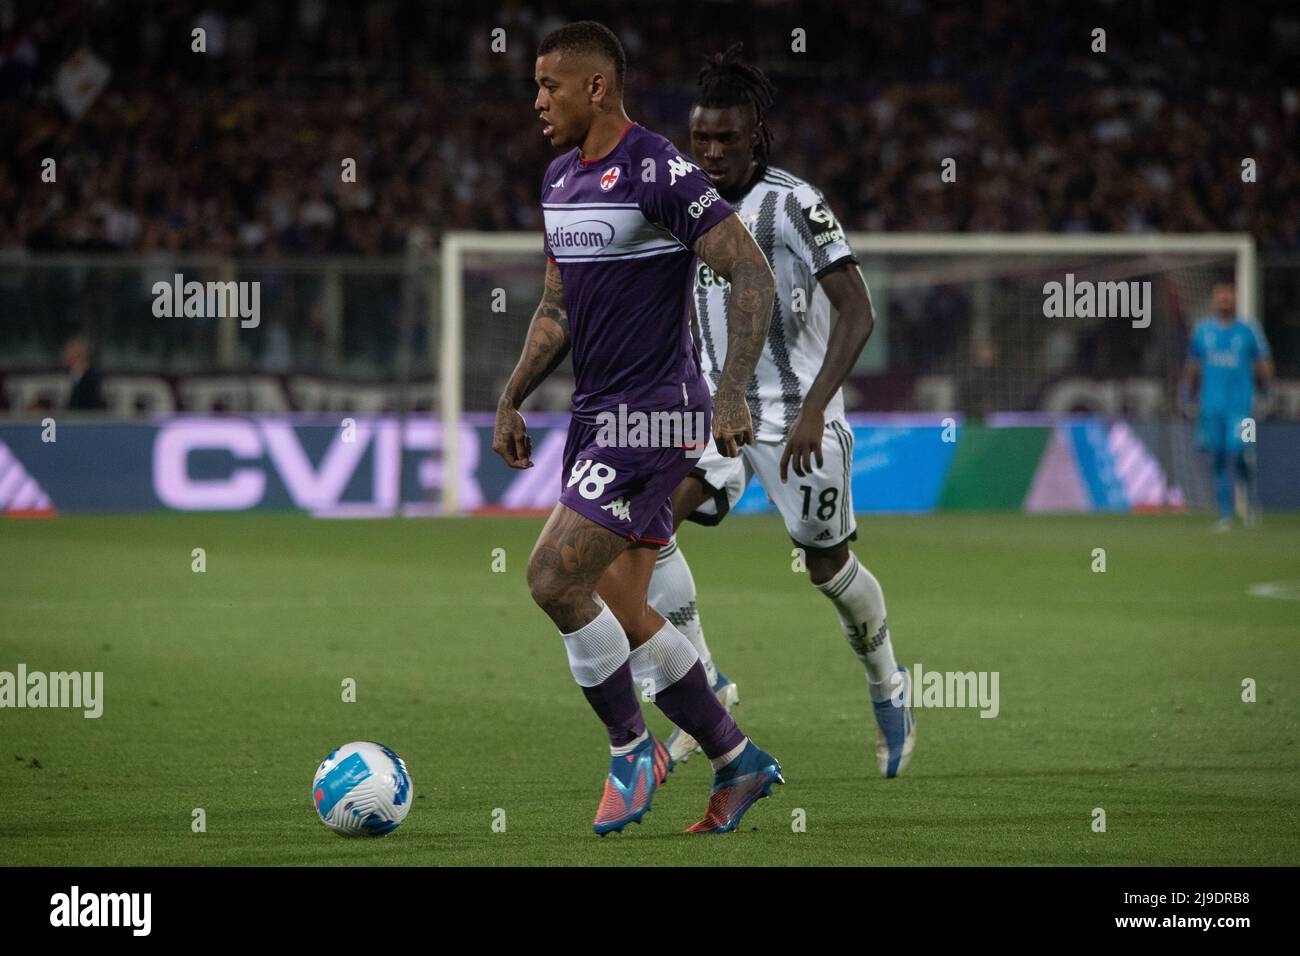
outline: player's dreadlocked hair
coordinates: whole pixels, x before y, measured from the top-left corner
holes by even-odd
[[[760,168],[766,168],[773,134],[766,122],[766,114],[774,99],[775,87],[762,71],[740,59],[743,43],[736,43],[722,53],[710,56],[698,76],[699,91],[693,105],[709,108],[749,107],[753,109],[755,125],[760,136],[753,153]]]

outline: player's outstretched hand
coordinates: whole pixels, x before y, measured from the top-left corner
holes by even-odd
[[[805,405],[797,419],[789,436],[780,463],[780,481],[786,484],[788,476],[788,466],[792,463],[796,475],[802,478],[812,472],[814,459],[817,469],[823,466],[822,442],[824,429],[824,417],[822,413]]]
[[[720,389],[715,396],[713,409],[712,432],[716,448],[721,455],[731,458],[739,455],[739,447],[753,442],[752,420],[743,392]]]
[[[531,440],[527,433],[525,420],[516,408],[502,401],[498,406],[494,428],[493,449],[512,468],[524,469],[532,467],[531,454],[532,449]]]

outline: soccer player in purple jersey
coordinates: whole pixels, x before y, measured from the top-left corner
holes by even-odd
[[[694,257],[728,279],[733,287],[727,318],[729,349],[712,404],[712,437],[721,454],[732,456],[754,436],[744,392],[764,343],[772,310],[775,279],[763,253],[706,176],[668,141],[629,120],[621,101],[627,60],[617,37],[598,22],[582,21],[555,30],[539,46],[535,69],[542,134],[566,152],[550,164],[542,183],[547,263],[543,296],[530,325],[523,353],[499,401],[492,448],[513,468],[531,468],[531,443],[518,407],[572,349],[575,383],[559,500],[533,549],[527,572],[531,595],[562,633],[572,674],[607,730],[612,760],[593,828],[601,835],[641,820],[672,765],[667,751],[646,729],[634,688],[641,688],[673,723],[692,735],[713,764],[714,780],[706,815],[687,832],[732,832],[746,809],[783,779],[777,760],[748,740],[714,695],[691,641],[648,605],[647,594],[657,552],[672,536],[671,492],[694,466],[686,447],[629,447],[604,441],[597,417],[623,407],[634,412],[709,415],[709,391],[688,326]]]

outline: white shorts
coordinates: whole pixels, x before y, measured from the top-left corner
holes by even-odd
[[[780,480],[780,463],[785,447],[784,443],[763,441],[741,447],[739,456],[732,458],[720,456],[712,439],[691,474],[705,483],[713,497],[687,519],[705,525],[717,525],[739,500],[752,477],[757,477],[769,500],[780,511],[789,535],[798,544],[809,549],[826,549],[856,538],[856,522],[853,510],[851,489],[853,434],[843,417],[827,420],[823,435],[821,468],[813,461],[814,471],[801,477],[789,465],[787,484]]]

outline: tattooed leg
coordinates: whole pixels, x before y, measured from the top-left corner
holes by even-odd
[[[639,748],[662,746],[647,743],[648,734],[635,692],[627,636],[611,608],[594,601],[595,586],[608,569],[627,552],[628,540],[557,503],[530,557],[527,577],[532,596],[561,631],[571,672],[591,707],[606,728],[613,760],[633,762],[632,753]],[[610,805],[609,782],[597,818],[598,833],[606,805]]]
[[[597,584],[608,568],[629,547],[627,539],[578,514],[562,504],[557,503],[531,554],[527,572],[527,580],[533,599],[563,633],[575,632],[597,617],[601,609],[594,599]]]

